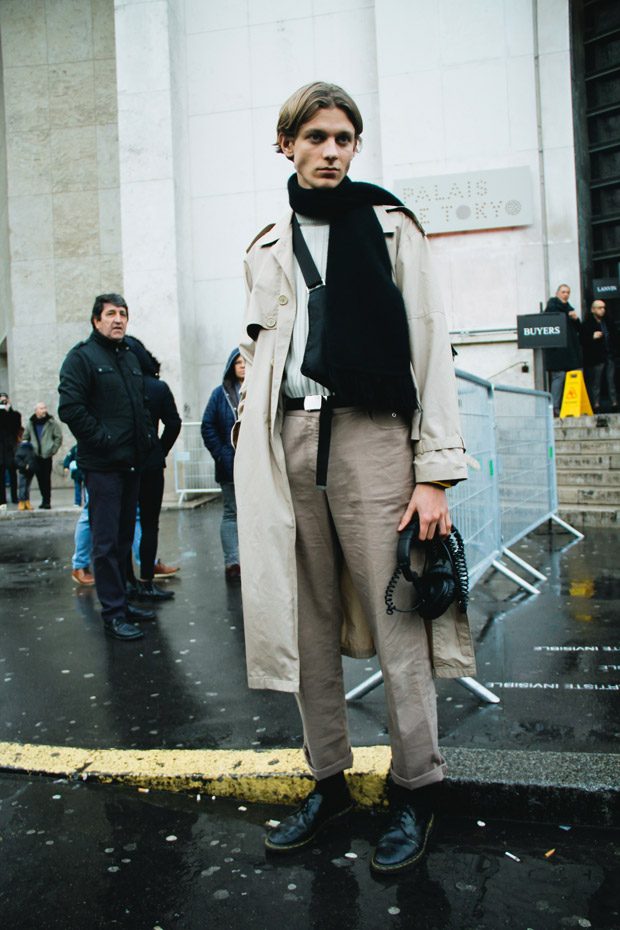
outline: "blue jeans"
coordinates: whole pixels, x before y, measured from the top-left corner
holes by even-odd
[[[235,564],[239,564],[238,535],[237,528],[237,511],[234,482],[221,482],[223,510],[220,532],[221,542],[224,555],[225,567]]]
[[[85,503],[76,524],[74,535],[74,552],[72,558],[72,566],[74,570],[81,569],[88,569],[91,563],[91,557],[92,539],[88,508],[88,492],[84,486]],[[139,562],[139,551],[141,536],[141,526],[138,512],[136,518],[134,537],[132,547],[134,558]]]
[[[30,487],[33,476],[33,474],[25,474],[20,472],[18,476],[18,501],[29,501],[30,497]]]

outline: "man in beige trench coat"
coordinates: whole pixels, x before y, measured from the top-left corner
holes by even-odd
[[[453,606],[428,629],[416,613],[387,615],[383,596],[395,564],[398,534],[417,512],[421,539],[449,534],[451,523],[444,489],[467,476],[459,424],[455,378],[447,327],[424,236],[414,216],[391,194],[373,185],[351,182],[346,175],[360,143],[362,119],[355,102],[339,87],[318,82],[299,89],[282,105],[277,126],[277,149],[292,161],[295,171],[288,183],[291,210],[278,222],[262,231],[247,250],[245,269],[248,299],[241,350],[247,373],[241,397],[235,471],[249,686],[294,692],[303,721],[305,757],[317,784],[302,806],[266,836],[267,849],[287,853],[311,843],[318,832],[352,808],[343,770],[353,765],[346,718],[341,653],[365,658],[377,652],[383,672],[392,755],[388,791],[391,819],[370,863],[377,873],[394,873],[415,864],[424,854],[445,769],[437,738],[436,701],[432,676],[474,675],[475,667],[467,620]],[[305,242],[313,262],[300,259]]]

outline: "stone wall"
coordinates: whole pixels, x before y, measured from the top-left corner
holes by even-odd
[[[123,291],[121,251],[116,83],[113,0],[1,0],[0,29],[5,106],[10,265],[11,269],[12,317],[7,325],[12,401],[27,416],[40,399],[56,412],[58,369],[68,349],[90,332],[89,318],[94,296],[103,291]]]
[[[10,263],[7,192],[6,136],[5,127],[3,81],[1,49],[0,45],[0,390],[6,390],[11,392],[7,355],[7,331],[10,319],[11,303],[10,278]]]

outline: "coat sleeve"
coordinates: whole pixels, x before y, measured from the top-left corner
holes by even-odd
[[[219,425],[218,408],[219,410],[218,397],[223,388],[219,387],[212,392],[204,412],[201,425],[201,433],[204,444],[216,462],[222,458],[224,445],[220,434]]]
[[[54,419],[52,423],[52,456],[56,454],[56,453],[62,444],[63,435],[62,437],[62,430],[59,423]]]
[[[415,482],[438,481],[458,481],[467,478],[464,442],[462,437],[458,411],[458,394],[450,340],[437,277],[433,266],[427,239],[407,216],[403,216],[395,270],[396,282],[403,295],[408,319],[411,356],[420,407],[413,419],[412,434]]]
[[[102,424],[90,411],[88,407],[88,393],[90,382],[90,375],[87,364],[76,351],[72,351],[65,360],[61,368],[60,374],[58,415],[61,421],[65,422],[75,437],[95,448],[105,449],[109,441],[108,436]]]
[[[164,389],[162,392],[162,402],[160,412],[160,419],[164,426],[163,432],[159,438],[164,458],[166,458],[177,439],[181,429],[182,421],[177,409],[174,397],[168,385],[164,381],[160,384]]]

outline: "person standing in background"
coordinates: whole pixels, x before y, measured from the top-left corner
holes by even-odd
[[[21,441],[15,453],[15,465],[18,472],[18,510],[25,511],[32,511],[32,506],[30,500],[30,486],[36,470],[36,456],[31,442],[27,441]],[[19,432],[23,433],[23,429]]]
[[[1,477],[0,506],[6,507],[6,491],[5,478],[8,471],[10,483],[10,490],[12,503],[18,503],[17,474],[14,457],[22,425],[20,412],[12,408],[8,394],[0,391],[0,473]]]
[[[65,457],[63,463],[63,470],[65,475],[69,475],[74,484],[74,505],[81,508],[83,503],[84,485],[83,476],[77,464],[77,444],[74,444]]]
[[[544,312],[561,312],[567,316],[567,344],[565,348],[550,348],[544,350],[544,367],[550,374],[554,416],[559,416],[562,404],[566,372],[582,368],[582,358],[580,338],[581,322],[578,314],[574,307],[569,303],[570,287],[566,284],[562,284],[557,288],[555,296],[549,299]]]
[[[140,580],[134,581],[128,571],[128,579],[135,584],[138,600],[157,601],[171,600],[175,592],[165,590],[154,583],[160,513],[163,499],[165,460],[179,435],[182,423],[171,391],[166,382],[160,379],[160,363],[137,337],[128,336],[124,339],[139,362],[144,380],[146,406],[151,416],[155,432],[156,441],[140,468],[139,510],[142,532],[139,549],[140,557]],[[163,425],[162,435],[158,435],[160,421]],[[131,552],[128,557],[131,562]]]
[[[60,425],[49,412],[45,403],[39,402],[35,407],[33,415],[28,420],[24,431],[23,440],[31,442],[36,455],[36,462],[35,473],[42,499],[39,509],[51,509],[51,478],[53,457],[62,444],[62,431]]]
[[[134,621],[155,620],[155,612],[138,609],[127,603],[126,567],[134,532],[139,490],[139,469],[155,444],[155,430],[145,402],[144,382],[139,364],[124,338],[128,322],[128,306],[122,295],[112,293],[96,296],[91,315],[92,332],[89,337],[72,348],[61,366],[59,388],[59,415],[77,439],[77,462],[85,476],[92,538],[92,556],[96,589],[102,608],[104,634],[119,640],[130,641],[142,638],[143,634]]]
[[[615,364],[617,339],[613,325],[606,316],[606,306],[604,300],[596,299],[591,303],[591,312],[582,325],[581,334],[586,385],[594,413],[600,412],[601,383],[604,375],[606,381],[609,400],[613,411],[618,411],[618,401],[615,380]]]
[[[236,501],[233,471],[234,461],[234,450],[231,439],[231,432],[237,417],[240,391],[245,375],[245,363],[236,346],[230,354],[225,367],[222,383],[212,392],[202,418],[201,433],[204,444],[211,454],[215,462],[215,476],[222,489],[223,512],[220,530],[221,542],[224,555],[226,580],[231,581],[239,580],[240,574]]]

